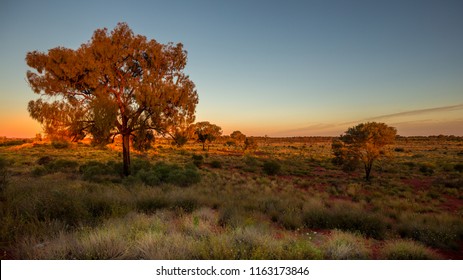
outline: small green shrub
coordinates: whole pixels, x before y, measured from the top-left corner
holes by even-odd
[[[460,173],[462,173],[463,171],[463,164],[459,163],[460,164],[455,164],[454,166],[454,170]]]
[[[59,159],[55,161],[51,161],[46,164],[45,163],[45,168],[51,172],[51,173],[56,172],[71,172],[76,171],[78,166],[79,166],[78,162],[71,160],[63,159]]]
[[[222,168],[222,162],[221,162],[217,160],[213,160],[210,164],[212,168],[214,168],[218,169]]]
[[[140,181],[142,182],[149,186],[157,186],[161,184],[162,182],[160,177],[158,173],[151,171],[153,170],[139,170],[141,171],[137,172],[136,177],[132,176],[129,177],[134,178],[141,180]]]
[[[416,163],[411,161],[408,161],[403,163],[405,165],[410,169],[412,169],[416,167]]]
[[[108,182],[119,183],[123,180],[121,179],[122,175],[122,162],[109,161],[105,163],[93,160],[84,163],[79,167],[79,171],[82,175],[82,178],[87,181],[102,183],[103,182]]]
[[[271,176],[279,174],[281,170],[281,166],[279,162],[275,160],[272,160],[264,162],[263,166],[263,170],[267,175]]]
[[[463,178],[457,178],[453,179],[448,179],[444,180],[443,184],[446,188],[457,189],[463,189]]]
[[[35,167],[32,171],[32,175],[36,177],[39,177],[44,175],[48,173],[48,171],[45,167],[41,166],[39,166]]]
[[[420,165],[419,170],[422,173],[426,175],[430,175],[434,174],[435,170],[435,166],[433,164],[429,163],[424,163]]]
[[[184,168],[179,168],[172,170],[167,179],[166,182],[169,183],[182,187],[187,187],[200,182],[201,178],[200,174],[196,169],[194,166],[187,166]]]
[[[51,143],[52,147],[56,149],[64,149],[69,148],[70,144],[69,142],[62,140],[53,140]]]
[[[169,206],[169,202],[163,197],[141,197],[143,198],[139,198],[136,202],[136,207],[139,212],[148,213],[146,214],[154,213],[156,210],[166,208]]]
[[[50,156],[43,156],[41,157],[35,162],[39,165],[46,165],[52,162],[53,160],[54,159]]]
[[[393,241],[389,241],[380,249],[379,256],[380,259],[395,260],[430,260],[441,259],[438,255],[431,250],[424,246],[416,242],[409,240],[395,240]]]
[[[218,224],[223,227],[228,227],[235,228],[243,224],[245,219],[244,217],[245,215],[241,209],[240,209],[235,205],[227,205],[220,209],[219,213]]]
[[[243,159],[245,165],[242,169],[248,172],[256,172],[259,170],[260,162],[257,158],[252,156],[246,155]]]
[[[152,167],[152,165],[149,160],[137,158],[136,158],[131,161],[131,170],[132,174],[136,174],[140,171],[144,170],[145,171],[150,170]]]
[[[172,204],[172,208],[181,212],[182,213],[190,213],[194,211],[194,210],[198,208],[198,202],[195,198],[191,197],[179,197],[181,198],[177,198],[171,202]]]
[[[179,166],[174,164],[170,164],[159,162],[153,166],[149,169],[143,169],[136,174],[136,177],[140,179],[144,183],[149,186],[157,186],[163,183],[173,184],[179,186],[183,187],[187,187],[197,183],[201,181],[201,176],[197,169],[195,165],[188,165],[183,168]]]
[[[194,154],[193,156],[192,154],[193,163],[196,167],[200,168],[204,161],[204,157],[202,155],[198,155]]]

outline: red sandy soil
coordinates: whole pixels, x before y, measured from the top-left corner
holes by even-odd
[[[402,182],[407,185],[411,186],[417,191],[422,191],[428,189],[431,185],[433,180],[431,179],[433,178],[412,178],[408,179],[403,179]]]
[[[444,196],[446,200],[441,205],[441,209],[448,212],[453,213],[458,213],[458,212],[463,210],[463,204],[462,200],[459,199],[449,195],[444,195]]]

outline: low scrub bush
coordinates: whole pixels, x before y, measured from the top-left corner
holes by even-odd
[[[53,160],[50,156],[45,156],[40,158],[36,162],[40,165],[35,167],[32,171],[32,175],[37,176],[59,172],[76,172],[79,165],[77,161],[64,159]]]
[[[127,254],[128,247],[127,241],[118,231],[111,228],[105,229],[98,229],[88,233],[79,238],[75,249],[72,254],[74,258],[82,260],[106,260],[125,259]]]
[[[416,167],[416,163],[412,161],[408,161],[403,163],[405,165],[410,169],[412,169]]]
[[[251,172],[256,172],[259,170],[260,162],[257,158],[252,156],[246,155],[243,160],[245,164],[245,165],[243,168],[244,171]]]
[[[264,162],[263,167],[262,167],[264,172],[268,175],[271,176],[279,174],[281,170],[281,166],[279,162],[275,160],[272,160]]]
[[[457,249],[459,243],[463,238],[463,224],[462,219],[443,214],[439,215],[423,214],[424,215],[403,215],[399,218],[398,231],[402,238],[410,238],[436,248],[447,249]]]
[[[179,197],[177,198],[171,202],[171,207],[175,210],[179,211],[181,213],[190,213],[197,209],[199,205],[197,200],[195,198],[191,197]]]
[[[143,169],[134,175],[147,185],[152,186],[157,186],[164,183],[176,185],[182,187],[187,187],[197,183],[201,181],[201,176],[195,165],[186,165],[184,168],[174,164],[170,164],[159,162],[149,169],[147,170]]]
[[[70,144],[69,142],[62,140],[53,140],[51,143],[52,147],[56,149],[64,149],[69,148]]]
[[[366,240],[360,236],[355,234],[342,232],[343,231],[334,231],[330,237],[323,246],[324,257],[327,259],[340,260],[370,259],[371,253],[366,244]]]
[[[79,170],[82,175],[82,178],[87,181],[98,182],[104,182],[111,181],[116,182],[120,181],[120,173],[122,170],[121,164],[111,161],[104,163],[97,161],[92,160],[80,166]]]
[[[49,156],[43,156],[41,157],[35,162],[39,165],[45,165],[51,163],[53,161],[53,157]]]
[[[243,224],[244,224],[245,217],[245,213],[240,209],[242,208],[235,206],[237,205],[228,204],[230,205],[226,205],[220,209],[219,214],[218,220],[218,224],[223,227],[228,227],[235,228]]]
[[[60,191],[56,190],[46,195],[43,199],[38,202],[36,210],[36,215],[40,221],[57,220],[63,221],[67,225],[74,227],[78,226],[89,221],[90,215],[86,206],[82,198],[77,194],[67,191]]]
[[[49,170],[51,172],[72,172],[76,171],[78,166],[79,166],[78,162],[77,162],[73,160],[62,159],[58,159],[58,160],[47,162],[49,163],[45,164],[45,168]]]
[[[457,178],[453,179],[448,179],[444,181],[444,187],[448,188],[457,189],[463,189],[463,178]]]
[[[325,207],[306,207],[303,214],[303,220],[307,228],[336,229],[353,232],[358,232],[369,237],[377,239],[384,239],[388,225],[383,216],[366,212],[358,206],[348,203],[339,203],[328,209]]]
[[[431,250],[424,246],[416,242],[409,240],[395,240],[393,241],[389,241],[380,249],[379,256],[380,259],[395,260],[431,260],[440,259],[440,256]]]
[[[42,176],[48,173],[48,171],[45,167],[41,166],[39,166],[35,167],[32,171],[32,175],[37,177]]]
[[[262,226],[256,226],[240,227],[219,235],[212,235],[205,239],[201,243],[197,244],[197,258],[202,259],[228,259],[257,260],[302,259],[306,260],[311,259],[321,259],[322,256],[320,250],[315,247],[310,241],[302,239],[296,239],[285,237],[281,239],[275,239],[266,227]]]
[[[433,164],[429,163],[424,163],[420,165],[419,170],[422,173],[426,175],[430,175],[434,174],[435,170],[435,166]]]
[[[218,169],[222,168],[222,162],[217,160],[213,160],[210,164],[212,168],[214,168]]]
[[[200,168],[204,161],[204,157],[202,155],[198,155],[194,154],[195,155],[192,155],[193,164],[197,167]]]
[[[136,207],[139,212],[148,213],[153,213],[157,211],[159,209],[166,208],[169,206],[169,202],[163,197],[141,197],[143,198],[139,198],[136,202]]]
[[[131,161],[131,170],[132,174],[136,174],[140,171],[145,170],[145,171],[151,169],[153,165],[151,164],[149,160],[138,158],[136,158]]]

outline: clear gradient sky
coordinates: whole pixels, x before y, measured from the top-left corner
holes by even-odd
[[[463,135],[463,0],[409,1],[405,0],[363,1],[334,0],[304,1],[135,1],[112,1],[84,0],[74,1],[0,0],[0,136],[21,137],[32,137],[41,130],[39,125],[28,116],[27,101],[38,98],[27,85],[25,56],[28,51],[44,51],[59,46],[76,48],[90,39],[95,29],[106,27],[112,30],[118,22],[127,22],[134,32],[163,43],[182,42],[188,52],[188,65],[186,71],[197,86],[199,102],[196,121],[206,120],[221,126],[226,135],[237,129],[248,135],[290,136],[339,135],[349,127],[363,121],[381,121],[396,127],[400,135],[431,135],[444,134]]]

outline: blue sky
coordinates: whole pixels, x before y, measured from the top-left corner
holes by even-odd
[[[134,32],[162,42],[182,42],[188,52],[188,65],[186,71],[197,86],[200,101],[197,110],[197,121],[206,120],[221,126],[226,134],[238,129],[249,135],[289,136],[324,135],[338,135],[357,123],[372,120],[385,122],[397,128],[400,135],[463,134],[463,1],[246,1],[39,1],[3,0],[0,4],[0,107],[0,135],[29,137],[40,131],[40,126],[29,117],[26,109],[28,100],[37,98],[25,81],[26,66],[24,59],[27,52],[35,50],[45,51],[58,46],[76,48],[90,39],[95,29],[106,27],[112,30],[118,22],[127,22]]]

